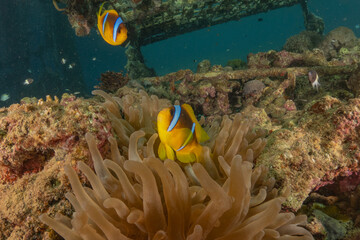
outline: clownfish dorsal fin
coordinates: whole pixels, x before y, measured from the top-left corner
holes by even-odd
[[[101,15],[102,9],[104,5],[107,1],[106,1],[101,4],[97,15],[98,15],[98,17]]]
[[[182,107],[188,114],[193,123],[195,123],[195,133],[197,141],[198,142],[204,142],[210,139],[208,135],[205,131],[201,126],[197,120],[195,116],[194,112],[192,108],[189,104],[183,104]]]

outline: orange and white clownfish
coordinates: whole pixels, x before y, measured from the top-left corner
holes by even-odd
[[[205,131],[200,125],[195,116],[192,107],[186,103],[182,105],[175,105],[172,107],[161,110],[157,117],[157,128],[161,143],[160,143],[158,151],[159,156],[161,160],[170,159],[175,160],[175,155],[178,160],[184,163],[197,162],[201,162],[203,159],[203,147],[198,143],[206,141],[210,138]]]
[[[98,22],[97,23],[98,29],[101,35],[106,42],[110,44],[115,46],[118,45],[127,46],[129,43],[127,35],[127,29],[122,19],[119,15],[115,10],[106,10],[101,14],[103,6],[106,2],[102,3],[99,10],[97,14],[97,18]]]

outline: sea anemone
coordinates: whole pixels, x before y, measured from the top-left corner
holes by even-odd
[[[231,120],[225,116],[220,124],[215,123],[207,130],[214,140],[204,147],[204,162],[186,165],[170,160],[162,161],[156,157],[154,149],[157,143],[157,135],[152,125],[160,100],[155,97],[149,97],[144,93],[140,104],[127,104],[133,101],[129,97],[113,98],[101,91],[94,92],[104,97],[108,108],[117,124],[115,128],[117,139],[110,137],[111,151],[111,160],[103,159],[97,148],[95,137],[88,132],[85,137],[93,160],[95,173],[84,162],[78,162],[77,166],[90,182],[91,188],[83,187],[74,169],[70,165],[65,166],[65,172],[69,179],[74,193],[67,193],[66,197],[75,209],[72,219],[60,214],[56,215],[54,219],[44,214],[40,216],[40,220],[52,228],[66,239],[118,239],[268,239],[313,239],[312,235],[300,225],[306,224],[306,216],[296,216],[292,213],[281,213],[281,205],[290,191],[285,190],[280,195],[274,185],[276,180],[267,177],[267,169],[261,166],[253,169],[253,161],[260,154],[266,143],[261,131],[253,132],[249,121],[242,121],[239,113]],[[125,117],[123,118],[115,104],[119,105]],[[117,143],[122,148],[120,153]]]

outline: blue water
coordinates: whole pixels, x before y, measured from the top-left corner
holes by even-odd
[[[46,94],[61,96],[62,92],[80,92],[80,95],[89,96],[92,89],[97,84],[101,73],[108,71],[124,71],[126,60],[124,48],[108,45],[92,28],[91,35],[84,37],[76,37],[65,15],[55,10],[51,1],[36,1],[18,0],[10,4],[6,1],[0,2],[0,44],[0,95],[7,92],[10,96],[10,100],[0,102],[0,106],[6,106],[17,101],[26,96],[45,97]],[[287,38],[304,30],[302,10],[299,5],[272,11],[204,29],[145,46],[142,50],[147,65],[155,69],[157,75],[162,75],[182,69],[196,70],[197,63],[204,59],[209,59],[211,63],[225,65],[227,60],[238,58],[246,60],[247,53],[281,49]],[[355,27],[360,21],[358,10],[360,6],[360,0],[309,0],[310,10],[324,19],[325,23],[325,34],[338,26],[345,26],[351,28],[359,38],[360,29]],[[34,78],[34,83],[30,85],[23,85],[25,78]],[[48,21],[53,13],[56,17],[55,21]],[[17,14],[21,14],[20,18],[11,11],[15,8]],[[66,60],[65,64],[61,63],[62,58]],[[264,21],[257,21],[260,17]],[[70,63],[75,66],[70,68]]]

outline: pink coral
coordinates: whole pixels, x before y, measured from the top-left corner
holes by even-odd
[[[210,83],[208,84],[207,84],[200,86],[200,96],[203,98],[205,98],[209,96],[212,98],[214,98],[216,95],[216,90],[214,86],[213,87]]]
[[[341,139],[348,140],[346,141],[353,140],[359,138],[358,134],[360,130],[360,108],[358,107],[354,109],[350,109],[346,108],[339,109],[334,117],[334,121],[338,135]],[[353,99],[349,101],[352,102],[356,106],[360,106],[360,99]]]
[[[351,176],[346,177],[339,181],[339,189],[341,193],[352,191],[356,189],[356,188],[360,183],[360,174],[359,172],[355,172],[351,174]]]
[[[253,80],[246,82],[243,89],[243,97],[246,98],[255,97],[260,94],[265,87],[265,85],[259,80]]]

